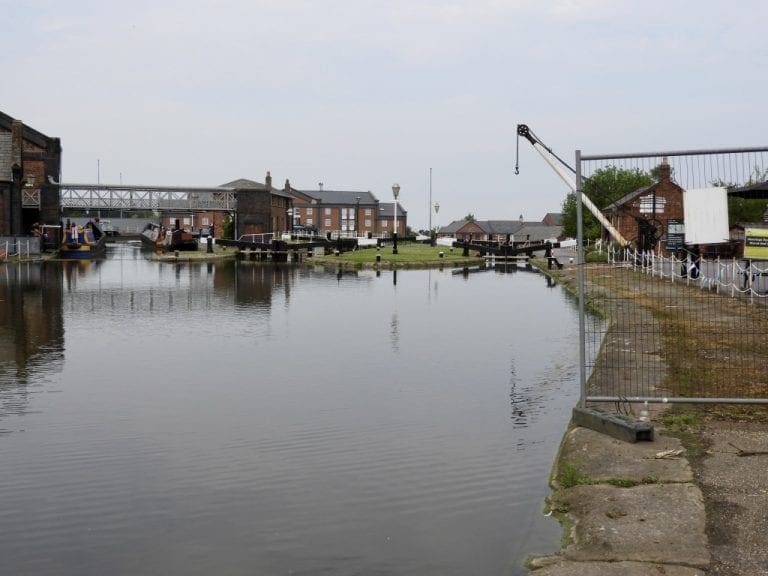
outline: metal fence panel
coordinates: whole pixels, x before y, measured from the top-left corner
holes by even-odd
[[[696,255],[690,247],[667,244],[670,226],[658,233],[658,244],[640,252],[635,245],[622,249],[604,244],[597,250],[579,251],[579,296],[584,310],[581,325],[583,403],[628,401],[768,404],[768,261],[719,256],[717,246],[696,247]],[[720,185],[731,189],[768,180],[768,148],[589,156],[577,154],[577,189],[581,191],[584,180],[608,166],[651,173],[663,160],[670,163],[676,184],[686,189]],[[583,246],[584,240],[581,233],[578,242]]]

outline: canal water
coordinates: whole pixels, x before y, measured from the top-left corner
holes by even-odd
[[[548,474],[577,396],[577,314],[565,293],[534,271],[516,267],[463,274],[450,270],[356,272],[250,262],[160,263],[147,261],[135,247],[117,243],[103,262],[4,264],[0,274],[0,574],[61,575],[519,575],[528,553],[557,551],[561,528],[543,513]]]

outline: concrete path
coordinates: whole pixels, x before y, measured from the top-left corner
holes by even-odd
[[[558,556],[534,559],[532,576],[578,575],[583,574],[632,576],[650,574],[661,574],[686,576],[703,575],[710,562],[710,555],[707,547],[705,506],[702,493],[693,482],[693,473],[678,439],[657,434],[653,442],[627,443],[588,429],[576,427],[568,432],[564,439],[554,476],[564,469],[576,470],[582,482],[569,488],[556,485],[549,507],[562,518],[569,531],[569,542]]]

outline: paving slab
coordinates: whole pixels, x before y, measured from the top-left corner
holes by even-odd
[[[705,576],[705,572],[698,569],[684,566],[654,563],[625,561],[619,562],[595,562],[591,561],[581,562],[558,559],[532,572],[530,576]]]
[[[714,422],[708,426],[703,435],[710,444],[707,457],[703,459],[699,475],[699,481],[707,501],[707,516],[712,562],[710,574],[734,576],[744,574],[768,576],[768,473],[768,427],[761,423]]]
[[[636,561],[676,564],[694,567],[707,567],[710,559],[705,531],[705,511],[703,497],[697,486],[687,483],[641,485],[631,488],[620,488],[610,485],[590,485],[558,490],[551,498],[553,509],[564,511],[572,524],[571,541],[561,553],[569,560]]]
[[[582,474],[594,481],[603,481],[611,479],[623,479],[635,481],[639,483],[651,481],[662,482],[692,482],[693,474],[679,439],[656,434],[652,442],[627,443],[587,428],[575,427],[568,431],[562,442],[559,461],[573,463]]]

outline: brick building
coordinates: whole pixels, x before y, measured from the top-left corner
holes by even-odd
[[[558,224],[550,224],[546,216],[542,222],[530,222],[522,220],[462,220],[453,222],[438,231],[438,236],[454,238],[458,241],[482,241],[495,242],[517,246],[533,243],[558,240],[562,233],[562,227]]]
[[[285,192],[291,194],[293,201],[293,224],[314,228],[322,235],[339,233],[343,236],[366,236],[377,237],[390,235],[395,229],[395,210],[397,210],[397,231],[399,236],[404,236],[407,230],[407,212],[400,204],[380,202],[371,191],[314,190],[304,191],[292,188],[287,181]]]
[[[671,172],[669,164],[665,161],[661,164],[659,181],[647,187],[642,188],[628,194],[603,209],[603,213],[624,238],[631,242],[633,247],[640,250],[653,250],[658,248],[667,255],[678,247],[672,243],[676,228],[682,229],[684,221],[684,190],[671,180]]]
[[[0,112],[0,236],[12,236],[29,234],[33,223],[58,225],[60,218],[58,183],[60,179],[62,149],[59,138],[49,137],[27,126],[20,121]]]
[[[236,188],[237,208],[234,225],[234,238],[236,239],[243,235],[272,233],[277,234],[290,230],[290,216],[293,205],[292,196],[281,190],[273,188],[271,174],[267,171],[264,184],[246,179],[239,179],[223,185],[223,187]]]

